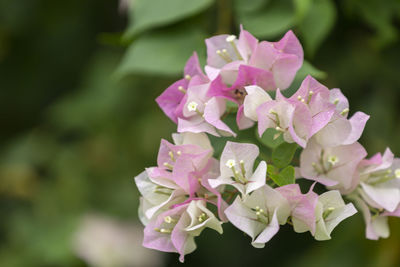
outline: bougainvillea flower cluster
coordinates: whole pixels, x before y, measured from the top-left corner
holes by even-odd
[[[134,179],[141,194],[139,216],[145,226],[143,245],[148,248],[180,254],[180,261],[184,262],[184,256],[196,250],[195,239],[206,227],[223,234],[223,224],[230,223],[249,236],[254,247],[261,248],[279,232],[280,227],[288,225],[298,233],[308,232],[317,240],[329,240],[336,225],[359,211],[363,214],[366,226],[366,238],[373,239],[389,237],[388,216],[400,217],[400,161],[388,148],[383,154],[377,154],[368,159],[366,150],[358,141],[370,116],[357,111],[350,117],[349,102],[340,89],[329,89],[311,76],[307,76],[293,95],[285,96],[284,90],[290,86],[303,62],[303,48],[293,32],[289,30],[279,42],[260,41],[242,28],[239,37],[232,35],[218,35],[205,40],[207,48],[207,65],[202,69],[195,51],[186,64],[182,78],[167,88],[156,100],[161,109],[177,126],[177,132],[172,135],[173,143],[162,139],[157,160],[157,166],[147,168]],[[272,153],[272,159],[266,155],[271,154],[267,147],[261,146],[259,141],[268,131],[273,132],[272,141],[282,140]],[[239,131],[253,127],[258,136],[252,144],[237,137]],[[210,134],[224,146],[221,154],[210,141]],[[316,183],[323,184],[327,190],[319,195],[313,190]],[[299,166],[291,166],[295,151],[299,157]],[[235,120],[226,120],[234,114]]]

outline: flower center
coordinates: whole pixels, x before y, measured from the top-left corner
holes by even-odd
[[[187,108],[189,111],[196,111],[198,106],[198,103],[194,101],[190,101],[192,102],[188,103]]]

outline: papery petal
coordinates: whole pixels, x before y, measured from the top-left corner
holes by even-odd
[[[352,131],[352,127],[350,121],[343,117],[336,116],[336,117],[323,128],[315,135],[317,140],[322,146],[327,147],[332,147],[341,145],[350,135]]]
[[[284,54],[280,54],[272,66],[272,70],[275,82],[277,88],[283,90],[288,88],[292,82],[297,72],[300,68],[302,64],[302,60],[300,60],[296,55]]]
[[[178,89],[181,85],[184,89],[187,89],[188,80],[182,79],[174,83],[165,90],[161,95],[156,98],[157,103],[163,111],[170,119],[176,123],[177,123],[177,117],[175,113],[177,108],[184,97],[185,94]]]
[[[238,70],[237,77],[230,90],[240,89],[246,86],[251,85],[256,85],[263,88],[265,90],[275,90],[277,86],[275,82],[273,73],[271,71],[256,67],[245,65],[240,65]]]
[[[261,248],[265,247],[265,243],[266,243],[271,240],[274,235],[279,231],[279,225],[277,217],[276,210],[273,215],[272,219],[269,223],[265,228],[257,237],[252,243],[253,246],[257,248]]]
[[[226,41],[227,37],[229,37],[229,35],[223,34],[224,35],[219,35],[206,39],[205,41],[207,48],[207,65],[212,66],[210,67],[222,68],[227,62],[221,56],[217,54],[217,50],[227,49],[226,50],[229,55],[233,61],[237,60],[238,59],[236,54],[235,51],[230,43]],[[237,40],[234,41],[237,43]]]
[[[254,240],[257,235],[262,232],[265,227],[265,225],[257,221],[257,217],[254,212],[249,209],[248,207],[243,204],[238,196],[233,203],[225,210],[225,213],[230,222],[236,227],[247,234]]]
[[[291,122],[289,124],[289,131],[294,142],[295,142],[301,146],[301,147],[305,148],[308,140],[311,135],[312,123],[313,123],[311,115],[308,109],[303,105],[297,105],[295,108],[293,115],[291,118]]]
[[[265,161],[261,161],[258,166],[249,180],[249,181],[246,186],[246,195],[249,194],[255,190],[265,185],[266,181],[266,179],[267,165]]]
[[[271,70],[273,64],[278,57],[278,53],[271,43],[265,41],[261,41],[258,45],[254,51],[250,59],[250,65],[259,68],[267,70]]]
[[[336,88],[330,90],[330,102],[333,103],[337,103],[335,104],[336,108],[336,111],[340,113],[341,112],[344,110],[349,108],[349,104],[348,100],[343,94],[340,89]],[[345,117],[347,117],[347,112]]]
[[[253,173],[253,168],[254,162],[257,157],[259,153],[259,147],[253,144],[232,142],[228,141],[226,144],[221,156],[220,163],[221,177],[232,177],[232,169],[226,166],[227,161],[232,159],[235,160],[237,170],[240,170],[240,161],[243,160],[244,164],[244,168],[247,174],[249,175]]]
[[[251,34],[247,31],[243,29],[242,25],[241,24],[240,29],[241,29],[237,45],[239,51],[246,63],[248,61],[251,55],[256,48],[258,43],[258,40]]]
[[[319,196],[319,203],[325,208],[335,208],[326,218],[322,218],[322,210],[320,216],[317,220],[317,227],[315,235],[316,240],[326,240],[331,239],[330,235],[333,230],[340,222],[349,217],[353,215],[357,212],[352,203],[346,205],[343,200],[339,191],[335,190],[326,192]]]
[[[296,55],[302,63],[303,57],[303,50],[301,44],[298,39],[295,35],[290,29],[284,36],[282,39],[277,42],[272,43],[277,50],[281,50],[283,53],[292,54]]]
[[[191,118],[188,120],[178,118],[178,132],[180,133],[185,132],[200,133],[205,132],[203,133],[208,133],[215,136],[220,136],[213,126],[206,122],[203,118],[199,117],[193,117],[195,118]]]
[[[186,145],[188,144],[200,146],[201,148],[209,150],[213,150],[213,148],[208,137],[205,133],[199,133],[185,132],[183,133],[176,133],[172,134],[172,137],[176,145]]]
[[[184,68],[184,74],[193,77],[197,75],[201,77],[205,81],[207,81],[207,79],[203,73],[203,72],[200,65],[197,53],[195,52],[194,51],[192,55],[189,59],[186,63],[186,64]]]
[[[385,185],[380,184],[373,186],[365,183],[361,183],[361,186],[364,191],[368,196],[370,198],[376,203],[386,210],[390,212],[393,212],[397,207],[400,203],[400,190],[399,188],[395,188],[385,187]]]
[[[250,128],[254,125],[254,121],[248,118],[244,115],[244,105],[241,105],[238,110],[237,113],[236,120],[239,130],[242,130]]]
[[[183,264],[184,260],[184,256],[194,251],[197,247],[194,241],[194,237],[188,234],[184,229],[190,222],[190,217],[185,212],[181,217],[171,233],[171,240],[177,251],[180,255],[179,259]]]
[[[161,228],[165,223],[164,218],[168,216],[180,216],[186,209],[188,205],[183,205],[162,213],[155,219],[151,221],[147,225],[144,230],[144,235],[143,246],[148,248],[155,249],[160,251],[169,252],[178,252],[174,245],[169,234],[164,234],[154,230],[157,228]]]
[[[247,94],[246,98],[245,96],[243,107],[244,105],[244,115],[254,121],[257,121],[257,114],[256,109],[262,104],[268,101],[271,101],[272,99],[268,93],[263,89],[258,86],[255,85],[251,86],[247,86],[245,87]]]
[[[362,112],[356,112],[349,120],[349,121],[351,125],[351,131],[347,138],[346,138],[342,144],[351,144],[355,142],[360,138],[365,127],[366,123],[370,117],[370,116]]]
[[[207,76],[210,80],[214,80],[220,73],[220,69],[218,68],[216,68],[206,65],[204,69],[205,69],[205,72]]]
[[[226,109],[226,107],[225,100],[220,98],[212,98],[212,99],[208,101],[206,107],[204,111],[204,117],[205,121],[219,130],[225,131],[226,132],[234,136],[236,136],[236,135],[220,118],[224,113]]]

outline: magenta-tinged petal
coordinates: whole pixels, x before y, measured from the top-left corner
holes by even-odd
[[[254,125],[254,121],[253,121],[245,116],[244,113],[244,105],[241,105],[238,110],[237,113],[236,120],[239,130],[242,130],[250,128]]]
[[[335,106],[332,104],[326,101],[322,98],[321,94],[317,94],[315,97],[315,101],[314,101],[310,104],[312,117],[312,124],[310,136],[312,136],[319,131],[330,122],[334,114],[335,110]]]
[[[307,101],[309,97],[311,91],[313,92],[310,101],[311,104],[315,100],[315,96],[319,94],[320,94],[321,98],[324,99],[329,100],[329,89],[320,83],[315,79],[312,76],[308,75],[303,81],[298,91],[289,99],[294,101],[298,100],[299,96]]]
[[[289,54],[293,54],[297,56],[302,62],[303,58],[304,53],[301,45],[299,41],[293,32],[289,30],[280,41],[272,43],[276,49],[280,50],[285,53]]]
[[[351,125],[351,132],[343,143],[344,145],[349,144],[351,144],[357,141],[361,136],[367,122],[370,116],[362,112],[356,112],[349,120],[349,121]]]
[[[301,105],[297,105],[295,109],[289,125],[289,131],[293,140],[294,141],[302,147],[305,148],[308,140],[311,135],[312,123],[313,123],[310,112],[309,111],[304,105],[300,104]]]
[[[316,223],[315,218],[315,210],[318,200],[318,195],[312,191],[312,187],[307,194],[302,194],[298,184],[291,184],[276,188],[276,190],[282,194],[289,202],[292,208],[292,220],[295,227],[295,231],[299,232],[303,232],[309,230],[313,235],[315,232]]]
[[[208,91],[207,94],[208,97],[221,97],[225,98],[234,102],[236,102],[236,100],[233,96],[231,90],[222,82],[222,78],[219,74],[211,83]]]
[[[348,100],[343,94],[340,89],[336,88],[330,90],[330,102],[336,105],[336,109],[339,113],[343,111],[344,110],[349,108],[349,104]],[[346,118],[348,113],[345,114]]]
[[[395,211],[391,212],[385,212],[381,215],[384,216],[389,216],[400,217],[400,204],[396,209]]]
[[[193,77],[197,75],[206,81],[207,79],[203,73],[203,72],[200,65],[197,53],[195,52],[194,51],[192,55],[189,59],[186,64],[184,68],[184,74]]]
[[[186,214],[187,213],[183,214],[174,228],[171,234],[171,239],[173,244],[177,250],[177,251],[180,255],[179,259],[183,264],[185,254],[188,254],[192,252],[196,249],[196,245],[194,241],[194,237],[189,235],[184,229],[190,222],[190,217]]]
[[[279,123],[280,123],[279,127],[286,131],[289,126],[293,121],[293,117],[295,106],[285,101],[269,101],[259,106],[256,110],[258,118],[258,132],[261,137],[267,128],[274,128],[278,126],[276,116],[272,112],[276,113],[279,118]]]
[[[225,101],[224,99],[218,98],[212,98],[212,99],[208,101],[204,111],[204,117],[205,121],[219,130],[226,132],[234,136],[236,136],[236,135],[220,118],[224,113],[226,108]]]
[[[185,94],[178,89],[181,85],[186,91],[187,87],[188,81],[184,79],[181,79],[176,82],[167,88],[160,96],[155,99],[157,103],[163,111],[170,119],[176,123],[177,123],[177,118],[175,114],[175,110],[179,105],[183,98]]]
[[[235,82],[231,88],[233,90],[242,88],[249,85],[256,85],[266,90],[275,90],[276,87],[273,74],[271,71],[255,67],[244,65],[240,65],[238,72],[237,78]]]
[[[364,167],[365,168],[364,173],[370,173],[378,171],[387,169],[392,166],[394,158],[394,155],[389,148],[386,148],[386,149],[383,156],[379,153],[375,154],[374,156],[369,159],[365,159],[360,163],[360,167]]]
[[[300,68],[302,64],[302,60],[300,60],[297,56],[288,54],[280,54],[272,66],[272,70],[275,82],[277,88],[283,90],[288,88],[292,82],[297,72]]]
[[[278,57],[278,53],[271,43],[264,41],[263,41],[258,44],[251,57],[250,61],[250,65],[259,68],[267,70],[271,70],[273,64]]]
[[[170,234],[161,233],[155,229],[162,229],[165,225],[164,218],[168,216],[175,217],[179,217],[186,209],[188,205],[183,205],[172,209],[160,214],[155,220],[150,221],[147,225],[144,230],[144,235],[143,246],[148,248],[166,252],[177,252],[177,250],[172,242]]]
[[[211,66],[212,67],[221,68],[228,62],[225,60],[219,55],[217,53],[218,50],[221,51],[226,48],[227,53],[233,62],[234,61],[238,59],[238,58],[232,45],[226,40],[229,35],[223,34],[224,35],[219,35],[209,38],[205,40],[207,48],[207,65]],[[237,40],[234,41],[237,43]]]
[[[215,79],[220,73],[220,69],[219,68],[215,68],[207,65],[205,67],[205,72],[207,76],[211,81]]]
[[[240,29],[241,29],[237,45],[239,51],[245,61],[248,61],[251,56],[251,55],[256,48],[258,43],[258,40],[252,35],[247,31],[243,29],[242,25],[241,24]]]
[[[205,132],[203,133],[208,133],[215,136],[220,136],[213,126],[206,122],[205,122],[203,118],[199,117],[195,117],[188,120],[186,120],[178,118],[178,129],[177,129],[179,133],[185,132],[200,133]]]
[[[400,189],[398,188],[393,188],[381,186],[378,185],[374,186],[365,183],[361,183],[361,186],[364,191],[368,196],[370,198],[376,203],[383,208],[389,212],[394,212],[400,203]]]

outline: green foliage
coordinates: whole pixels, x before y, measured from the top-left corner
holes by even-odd
[[[268,128],[263,134],[261,138],[260,138],[258,134],[257,129],[255,134],[259,141],[266,146],[272,149],[274,149],[283,143],[284,143],[283,137],[282,136],[279,132],[272,128]],[[277,138],[276,135],[279,134],[279,135]]]
[[[336,18],[336,10],[332,0],[313,0],[312,4],[304,5],[305,6],[298,5],[301,11],[299,11],[303,18],[299,24],[299,29],[303,37],[306,50],[309,54],[309,55],[313,55],[316,51],[316,50],[329,33],[333,26]]]
[[[250,10],[241,8],[242,5],[236,5],[236,11],[238,15],[237,23],[243,24],[244,28],[246,29],[256,36],[262,38],[267,38],[274,37],[278,36],[289,29],[294,25],[294,9],[291,1],[285,0],[281,0],[279,1],[272,1],[266,5],[262,8],[255,8]],[[240,3],[242,2],[236,1]]]
[[[125,34],[125,38],[130,38],[144,31],[155,27],[168,25],[198,13],[208,8],[215,0],[198,0],[194,1],[180,0],[135,0],[130,10],[130,18],[131,22]]]
[[[283,168],[290,164],[298,147],[299,146],[295,143],[288,143],[284,142],[275,148],[272,153],[272,160],[274,164],[275,165],[280,168]]]
[[[279,172],[278,168],[273,165],[269,164],[267,169],[268,177],[270,177],[276,185],[281,186],[282,186],[295,183],[295,170],[293,166],[287,166]]]
[[[155,33],[145,35],[136,40],[128,49],[117,71],[117,75],[121,77],[127,74],[136,73],[167,75],[175,75],[182,73],[182,69],[185,63],[194,51],[204,51],[204,42],[205,34],[201,32],[198,28],[193,28],[181,27],[166,31],[153,32]]]

